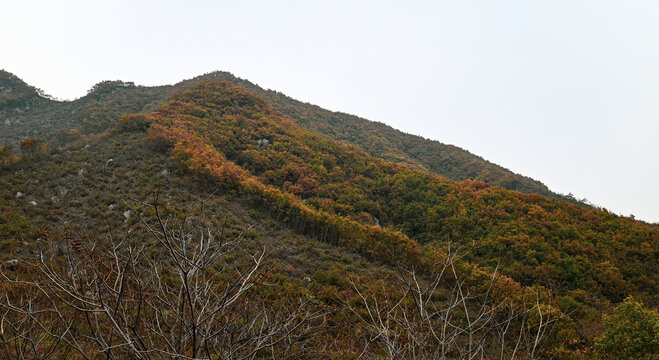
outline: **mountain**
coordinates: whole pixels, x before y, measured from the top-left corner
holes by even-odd
[[[101,132],[113,126],[117,117],[128,112],[148,111],[156,106],[175,91],[171,86],[153,87],[136,86],[132,83],[120,81],[105,81],[94,85],[84,97],[71,101],[59,101],[45,95],[39,90],[26,84],[15,76],[5,71],[0,71],[1,90],[0,105],[0,143],[18,144],[19,140],[30,137],[39,137],[50,141],[57,140],[61,143],[66,143],[81,135]]]
[[[4,108],[15,107],[27,107],[37,102],[43,97],[39,95],[40,90],[30,86],[14,75],[3,70],[0,70],[0,107]]]
[[[142,113],[151,111],[173,93],[185,90],[206,80],[227,80],[259,95],[285,116],[292,118],[298,125],[332,139],[352,144],[377,157],[441,175],[453,180],[479,180],[490,184],[528,193],[537,193],[542,195],[577,202],[574,198],[563,196],[552,192],[541,182],[512,172],[457,147],[401,132],[386,125],[347,114],[325,110],[317,106],[295,100],[277,91],[265,90],[250,82],[236,77],[226,72],[213,72],[173,85],[147,87],[121,81],[106,81],[95,85],[87,95],[73,101],[56,101],[39,95],[36,89],[29,87],[22,82],[21,91],[37,102],[31,105],[24,103],[8,104],[0,109],[0,144],[7,143],[17,144],[20,139],[28,137],[57,138],[61,141],[70,141],[72,136],[103,131],[111,127],[118,116],[128,113]],[[5,91],[12,89],[7,79],[17,79],[14,75],[3,71],[0,75]]]
[[[542,183],[525,176],[517,174],[458,147],[402,132],[382,123],[365,119],[345,113],[326,110],[318,106],[296,100],[277,91],[264,89],[245,80],[237,78],[228,72],[213,72],[190,80],[193,84],[200,80],[225,80],[245,88],[259,95],[280,112],[293,120],[302,127],[330,138],[357,146],[372,155],[388,161],[404,164],[417,169],[426,170],[453,180],[477,180],[509,189],[529,193],[537,193],[545,196],[561,198],[572,201],[576,200],[552,192]]]
[[[372,155],[388,161],[401,163],[417,169],[426,170],[453,180],[479,180],[490,184],[528,193],[536,193],[552,197],[558,197],[540,182],[512,172],[458,147],[402,132],[382,123],[369,120],[345,113],[329,111],[314,105],[298,101],[279,92],[271,90],[264,90],[259,87],[237,79],[228,73],[212,73],[200,78],[219,79],[226,80],[246,88],[258,94],[285,116],[292,118],[299,125],[313,132],[319,133],[329,138],[355,145]]]
[[[52,106],[51,130],[36,130],[47,139],[60,138],[60,145],[49,149],[35,141],[19,156],[0,162],[0,248],[5,276],[35,282],[0,282],[8,297],[0,305],[7,313],[7,334],[29,334],[12,341],[0,339],[0,350],[12,355],[33,339],[25,328],[51,330],[34,353],[103,353],[126,359],[164,351],[194,358],[205,323],[196,319],[213,304],[221,303],[242,282],[245,295],[221,308],[211,332],[232,335],[215,339],[204,358],[219,356],[226,348],[247,349],[247,358],[411,358],[415,356],[463,358],[476,354],[504,358],[592,358],[595,341],[603,331],[602,316],[620,303],[642,301],[653,310],[657,308],[659,230],[641,222],[555,198],[518,192],[477,180],[454,181],[407,160],[390,161],[347,141],[337,141],[321,131],[309,131],[249,84],[207,79],[230,75],[221,72],[177,84],[178,94],[173,87],[146,88],[115,82],[96,86],[87,96],[72,102],[56,102],[27,90],[20,98]],[[20,120],[12,130],[15,137],[29,118],[34,127],[43,122],[34,106],[15,100],[0,109]],[[210,239],[219,239],[217,262],[187,262],[202,251]],[[92,110],[66,126],[63,115],[84,104],[95,104],[106,111]],[[20,300],[38,309],[51,303],[67,311],[21,312]],[[259,272],[249,271],[263,250],[268,255]],[[90,122],[89,114],[105,114],[103,120]],[[185,345],[171,347],[170,337]],[[298,108],[313,107],[288,100]],[[443,336],[430,331],[444,327]],[[245,324],[260,324],[263,332]],[[124,278],[131,285],[121,291]],[[72,123],[79,131],[70,133]]]
[[[332,243],[357,243],[356,247],[366,254],[379,246],[363,243],[374,239],[373,233],[359,240],[352,237],[361,231],[351,228],[341,229],[347,223],[374,223],[383,229],[383,252],[375,257],[393,263],[416,259],[424,247],[445,246],[452,242],[465,244],[474,241],[477,248],[468,258],[481,265],[500,266],[506,275],[528,286],[538,283],[560,286],[564,292],[579,289],[598,292],[603,298],[616,302],[633,292],[654,303],[657,292],[657,276],[653,271],[654,250],[659,240],[659,232],[653,227],[614,215],[603,209],[589,209],[534,194],[524,194],[474,181],[453,182],[443,177],[376,158],[360,149],[330,140],[300,127],[279,113],[263,99],[227,82],[203,83],[177,96],[151,114],[125,116],[121,122],[150,124],[150,140],[155,148],[166,151],[177,160],[181,167],[205,180],[259,197],[269,209],[275,202],[281,211],[299,214],[289,220],[301,223],[304,231],[321,232],[320,240]]]

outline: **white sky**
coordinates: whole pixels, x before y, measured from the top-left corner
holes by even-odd
[[[576,194],[619,214],[631,214],[651,222],[659,221],[659,36],[659,2],[622,0],[480,1],[324,1],[52,1],[0,0],[0,66],[58,98],[78,98],[98,81],[119,79],[145,85],[167,84],[215,70],[223,70],[301,100],[383,122],[401,130],[456,145],[510,169],[542,181],[554,191]]]

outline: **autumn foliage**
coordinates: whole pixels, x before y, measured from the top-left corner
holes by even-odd
[[[328,243],[352,248],[368,258],[390,264],[404,263],[415,266],[424,266],[435,249],[444,249],[450,244],[474,245],[474,250],[465,258],[486,274],[497,266],[504,277],[519,285],[551,288],[557,301],[583,310],[574,316],[577,321],[592,321],[603,308],[633,293],[652,305],[657,303],[659,277],[656,260],[659,247],[659,232],[655,227],[613,214],[604,209],[582,207],[565,201],[512,191],[469,180],[458,182],[373,157],[352,146],[330,140],[300,128],[292,120],[281,115],[261,98],[238,86],[219,81],[205,83],[178,95],[143,119],[150,124],[148,140],[156,148],[169,153],[183,169],[203,183],[245,196],[297,231]]]
[[[42,156],[48,152],[48,144],[43,141],[43,139],[37,138],[26,138],[21,141],[19,146],[23,160],[33,160],[38,158]]]

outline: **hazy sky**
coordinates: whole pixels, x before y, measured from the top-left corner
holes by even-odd
[[[172,83],[214,70],[223,70],[301,100],[383,122],[401,130],[456,145],[510,169],[542,181],[554,191],[573,194],[617,213],[657,222],[659,217],[659,1],[601,0],[490,1],[307,1],[54,1],[0,0],[0,66],[56,97],[71,99],[84,95],[98,81],[119,79],[149,85]]]

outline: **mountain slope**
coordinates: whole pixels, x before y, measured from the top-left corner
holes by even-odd
[[[66,264],[81,251],[93,254],[109,242],[115,248],[127,242],[144,247],[160,260],[156,238],[139,222],[154,222],[149,206],[159,199],[161,215],[173,227],[184,217],[200,228],[212,230],[219,239],[243,238],[242,242],[223,260],[238,264],[251,261],[250,254],[265,250],[267,257],[259,274],[234,318],[224,314],[230,321],[258,318],[259,313],[245,307],[251,303],[263,302],[277,314],[284,313],[298,301],[304,301],[310,310],[322,312],[323,318],[304,323],[309,332],[292,346],[286,342],[270,351],[258,353],[254,358],[311,359],[380,359],[387,355],[386,347],[374,341],[370,328],[362,324],[358,316],[347,308],[346,302],[360,307],[361,296],[385,302],[406,293],[398,284],[396,267],[386,266],[367,249],[359,250],[363,257],[341,244],[333,245],[314,240],[321,234],[306,230],[276,208],[259,205],[260,199],[227,188],[211,178],[204,179],[180,168],[177,162],[146,145],[144,132],[121,125],[122,131],[90,139],[79,145],[66,147],[34,160],[22,160],[0,171],[0,271],[4,275],[0,280],[3,295],[0,306],[3,310],[3,332],[0,347],[5,358],[20,358],[11,352],[25,343],[12,336],[21,324],[33,325],[44,314],[50,334],[57,334],[57,323],[43,313],[33,313],[31,322],[16,321],[12,311],[7,309],[5,300],[18,307],[26,299],[35,299],[26,284],[8,283],[5,277],[31,280],[42,268],[32,265],[40,253],[57,268],[66,269]],[[42,342],[22,352],[41,354],[45,358],[84,358],[66,344],[32,326],[29,331],[19,332],[22,340],[37,335]],[[97,333],[84,331],[88,321],[61,305],[62,316],[75,322],[75,334],[81,335],[76,345],[89,359],[107,352],[107,348],[92,341]],[[554,337],[554,330],[544,338],[543,353],[553,353],[566,335],[576,338],[570,321],[563,321],[560,336]],[[461,284],[475,293],[491,280],[472,268],[472,274]],[[492,330],[472,334],[490,339],[483,348],[484,353],[498,352],[499,343]],[[146,324],[129,328],[135,338],[151,331]],[[121,352],[125,345],[118,340],[111,353],[117,358],[131,358]],[[126,293],[123,298],[129,309],[139,309],[136,299]],[[162,316],[172,320],[179,319],[180,311],[163,311]],[[507,279],[506,286],[519,297],[519,286]],[[449,291],[442,286],[435,305],[445,306],[440,300]],[[42,309],[43,300],[30,302],[30,310]],[[461,341],[446,348],[456,357],[455,345],[463,346]],[[191,353],[183,347],[177,351],[191,358]],[[462,320],[457,316],[453,324],[461,327]],[[139,296],[148,296],[148,289],[142,288]],[[544,293],[530,291],[529,296],[537,294],[545,298]],[[114,333],[102,327],[111,340]],[[108,292],[100,291],[93,295],[108,296]],[[478,322],[489,330],[493,324]],[[229,331],[237,331],[243,327],[239,324]],[[230,277],[234,268],[223,271]],[[517,317],[523,309],[515,307]],[[469,303],[480,304],[475,297]],[[295,318],[302,319],[304,314],[298,313]]]
[[[248,201],[232,194],[203,187],[178,174],[175,163],[166,156],[155,152],[144,143],[144,134],[127,132],[96,138],[81,145],[64,148],[35,161],[21,161],[5,169],[0,168],[0,271],[7,276],[23,275],[40,251],[61,266],[67,262],[60,257],[72,247],[71,238],[86,245],[114,238],[121,239],[129,235],[138,244],[153,246],[154,238],[140,223],[139,215],[149,221],[152,217],[145,204],[152,204],[158,193],[164,218],[173,225],[184,216],[204,220],[195,224],[231,238],[241,236],[243,240],[231,256],[236,259],[250,260],[249,254],[265,250],[267,256],[263,266],[263,274],[268,276],[267,284],[249,292],[251,298],[273,298],[284,303],[311,299],[316,309],[328,312],[327,321],[332,323],[315,330],[303,355],[295,348],[289,358],[304,359],[337,359],[354,357],[363,350],[363,342],[353,335],[350,317],[339,304],[339,292],[350,288],[349,280],[375,288],[379,287],[378,279],[392,277],[392,270],[367,261],[352,251],[317,241],[297,233],[265,211],[252,206]],[[4,296],[13,294],[13,287],[0,278],[0,287]],[[82,358],[63,350],[50,357],[73,359]],[[10,334],[10,317],[3,317],[3,335]],[[18,294],[15,300],[27,296],[23,286],[16,285]],[[15,259],[24,265],[14,268]],[[0,352],[5,341],[0,337]],[[97,352],[90,348],[89,353],[96,356]]]
[[[111,128],[119,116],[131,112],[149,111],[162,102],[176,90],[172,86],[144,87],[121,81],[106,81],[95,85],[84,97],[71,101],[58,101],[39,94],[37,89],[25,86],[21,86],[16,82],[5,81],[16,77],[3,71],[0,75],[4,88],[10,95],[19,92],[23,95],[22,101],[0,102],[0,143],[6,143],[16,145],[21,139],[31,137],[43,138],[51,142],[56,140],[61,144],[71,141],[85,134],[98,133]]]
[[[659,231],[653,227],[597,209],[587,209],[558,200],[552,200],[536,195],[520,193],[474,181],[457,182],[376,158],[356,148],[331,141],[303,129],[281,115],[261,98],[227,82],[213,82],[200,85],[175,97],[150,115],[124,118],[152,123],[150,139],[158,149],[168,149],[181,166],[205,178],[236,189],[261,196],[273,190],[283,195],[267,195],[292,204],[302,214],[300,222],[310,221],[327,233],[330,242],[362,243],[351,235],[357,230],[335,231],[337,222],[376,223],[392,231],[393,238],[382,238],[383,252],[378,257],[398,261],[417,257],[415,242],[426,246],[476,242],[477,247],[471,255],[471,260],[484,265],[500,262],[505,274],[528,286],[537,283],[559,287],[564,292],[579,289],[587,290],[612,301],[619,301],[631,293],[642,295],[652,303],[657,303],[658,277],[653,259],[659,246]]]
[[[146,87],[120,81],[107,81],[95,85],[87,95],[73,101],[55,101],[38,95],[37,90],[23,85],[19,89],[36,102],[32,105],[12,103],[0,104],[0,144],[9,143],[16,145],[20,139],[28,137],[41,137],[49,140],[58,139],[61,144],[85,134],[103,131],[111,127],[118,116],[128,113],[149,112],[175,92],[182,91],[207,80],[226,80],[259,94],[278,111],[296,121],[299,126],[333,139],[358,146],[373,156],[419,169],[425,169],[453,180],[478,180],[513,190],[553,197],[564,198],[550,191],[544,184],[524,176],[516,174],[457,147],[401,132],[381,123],[369,121],[358,117],[338,112],[332,112],[310,104],[299,102],[276,91],[266,90],[226,72],[213,72],[173,85]],[[17,79],[11,73],[1,72],[0,79]]]
[[[39,95],[40,91],[35,88],[30,86],[14,75],[3,70],[0,70],[0,108],[7,107],[28,106],[41,98]]]
[[[659,230],[599,209],[588,209],[562,201],[491,186],[479,181],[453,181],[428,172],[380,159],[353,145],[338,142],[304,129],[256,94],[226,81],[205,82],[173,97],[150,113],[124,115],[113,130],[31,159],[23,159],[0,170],[0,233],[2,256],[30,259],[38,248],[51,249],[54,260],[70,241],[67,231],[92,239],[114,238],[119,228],[138,243],[153,243],[135,215],[151,216],[147,204],[159,193],[168,222],[183,214],[204,220],[205,226],[226,228],[233,234],[248,226],[246,252],[265,245],[273,256],[269,266],[274,282],[251,296],[265,296],[268,300],[306,298],[328,313],[327,325],[312,336],[313,350],[306,358],[357,358],[374,334],[357,335],[360,313],[347,312],[341,301],[358,301],[362,295],[386,303],[407,290],[394,287],[396,276],[408,269],[415,269],[426,283],[450,249],[467,249],[454,274],[477,295],[492,281],[493,298],[504,297],[511,309],[539,308],[542,316],[563,311],[571,314],[560,322],[545,343],[548,357],[567,349],[562,358],[575,358],[601,331],[601,316],[630,293],[656,308],[657,301]],[[452,278],[447,278],[432,300],[442,304],[451,301]],[[375,349],[372,358],[385,355],[385,348]],[[490,295],[473,297],[476,306]],[[496,328],[487,328],[483,332],[496,337]],[[494,339],[487,345],[499,349]],[[201,216],[201,208],[213,216]],[[364,294],[354,292],[361,286]]]
[[[405,133],[382,123],[367,120],[353,115],[326,110],[318,106],[298,101],[279,92],[271,90],[265,90],[260,87],[226,72],[213,72],[191,80],[226,80],[256,93],[284,115],[296,121],[297,124],[313,132],[319,133],[329,138],[358,146],[370,154],[385,160],[405,164],[414,168],[425,169],[453,180],[479,180],[490,184],[528,193],[537,193],[545,196],[565,198],[552,192],[541,182],[515,173],[455,146],[445,144],[418,136]]]

